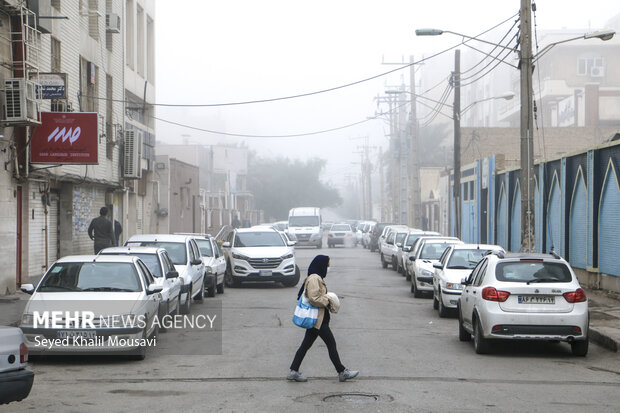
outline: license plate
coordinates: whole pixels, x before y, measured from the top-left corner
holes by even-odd
[[[521,304],[555,304],[555,297],[553,296],[518,296],[518,303]]]
[[[272,270],[260,270],[259,273],[260,276],[272,276]]]
[[[74,337],[91,338],[96,338],[96,331],[84,331],[62,330],[57,332],[57,338],[70,338]]]

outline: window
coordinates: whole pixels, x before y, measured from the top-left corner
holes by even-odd
[[[284,246],[284,242],[280,236],[276,231],[271,232],[243,232],[237,233],[234,246],[237,247],[257,247],[280,246]]]
[[[469,188],[469,199],[470,201],[474,201],[475,199],[475,189],[474,187],[475,183],[474,181],[470,181],[468,184]]]
[[[109,160],[113,160],[113,152],[115,141],[113,122],[113,81],[112,76],[106,74],[106,118],[105,129],[106,139],[106,156]]]
[[[57,10],[57,11],[61,11],[61,0],[51,0],[51,6]]]
[[[137,8],[136,27],[137,49],[137,71],[140,76],[145,77],[145,14],[143,8],[138,5]]]
[[[577,74],[581,76],[596,76],[597,71],[601,71],[604,65],[604,61],[602,57],[598,56],[592,56],[588,57],[583,57],[579,59],[578,64],[578,69]]]
[[[498,281],[513,282],[569,282],[573,279],[570,271],[566,265],[562,263],[557,263],[538,261],[525,261],[505,262],[499,263],[496,268],[496,277]]]
[[[93,63],[81,57],[81,112],[98,112],[98,67]]]
[[[126,63],[129,68],[134,69],[134,64],[135,54],[134,56],[135,44],[134,22],[135,18],[134,5],[134,0],[126,0],[125,28],[126,34],[126,43],[125,47],[126,51]]]
[[[56,37],[51,37],[51,64],[50,66],[51,72],[57,73],[61,72],[61,43]]]
[[[484,279],[487,267],[488,261],[489,260],[484,259],[481,263],[480,268],[475,280],[473,281],[473,285],[477,287],[481,285]]]
[[[214,256],[214,254],[211,243],[208,239],[196,239],[196,242],[198,246],[200,251],[200,255],[204,257],[210,257]]]
[[[146,47],[146,51],[147,55],[146,59],[147,65],[147,79],[149,83],[154,84],[155,82],[155,40],[154,23],[153,19],[149,16],[147,16]],[[238,185],[238,188],[244,189]]]
[[[98,4],[98,0],[88,0],[88,20],[89,34],[94,40],[99,40],[99,21]]]
[[[469,186],[467,182],[463,184],[462,185],[462,200],[464,201],[468,201],[469,199]]]

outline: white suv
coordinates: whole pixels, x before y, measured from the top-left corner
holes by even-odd
[[[387,268],[390,264],[393,270],[398,270],[398,252],[401,248],[403,244],[403,241],[411,229],[406,227],[403,228],[399,227],[395,227],[390,230],[384,241],[380,245],[380,256],[382,267]]]
[[[205,286],[205,267],[201,257],[200,251],[195,241],[192,236],[184,235],[158,234],[145,234],[141,235],[135,235],[131,237],[125,242],[125,246],[155,246],[165,248],[184,284],[181,287],[181,312],[185,314],[189,313],[191,305],[191,299],[193,298],[197,301],[202,302],[204,298]]]
[[[236,229],[230,232],[223,241],[222,246],[227,259],[227,265],[225,278],[226,286],[235,287],[244,281],[251,281],[255,282],[270,281],[281,282],[284,286],[291,287],[297,285],[300,277],[300,271],[295,262],[294,249],[295,242],[286,242],[279,232],[272,228],[263,226],[250,228]]]
[[[573,355],[586,356],[588,349],[588,330],[589,326],[588,303],[586,296],[569,264],[556,254],[506,254],[498,253],[489,255],[482,259],[468,278],[463,280],[464,288],[459,303],[459,340],[468,341],[474,335],[474,346],[476,353],[483,354],[491,351],[491,340],[496,339],[507,339],[565,341],[570,343]]]

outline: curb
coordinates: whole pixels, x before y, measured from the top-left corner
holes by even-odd
[[[614,352],[618,352],[618,348],[620,348],[620,332],[618,329],[607,327],[594,327],[590,326],[588,332],[589,336],[592,341],[609,350]]]

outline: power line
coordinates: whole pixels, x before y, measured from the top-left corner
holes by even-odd
[[[262,99],[234,102],[203,104],[179,104],[157,103],[149,103],[150,106],[171,107],[210,107],[233,106],[272,102],[306,97],[331,92],[353,86],[383,77],[388,75],[410,67],[414,65],[419,64],[443,54],[471,41],[475,38],[485,34],[504,24],[518,15],[518,13],[513,15],[492,27],[484,31],[470,39],[465,40],[441,51],[419,60],[385,72],[359,80],[333,87],[310,92],[273,98]],[[133,104],[137,103],[121,99],[110,99],[93,96],[88,96],[89,98],[101,100],[110,100],[116,102],[120,102]]]

